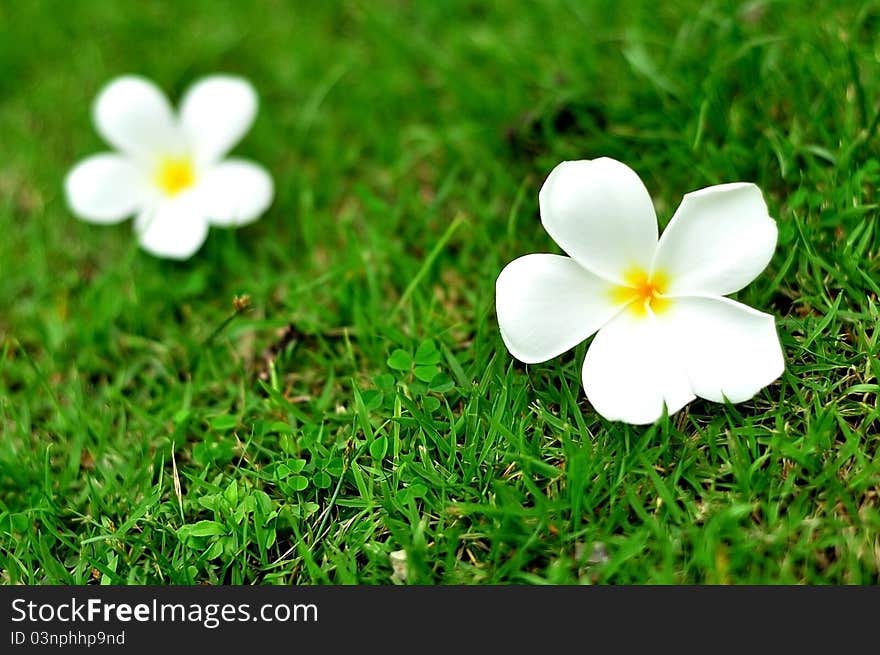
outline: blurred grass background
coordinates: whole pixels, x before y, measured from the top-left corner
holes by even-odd
[[[471,583],[877,583],[880,579],[880,470],[878,424],[878,98],[880,94],[880,2],[555,2],[50,2],[0,4],[0,582],[15,583]],[[501,344],[494,316],[494,280],[505,263],[526,252],[557,251],[537,219],[537,194],[544,177],[562,159],[618,157],[640,172],[665,224],[685,191],[738,179],[759,183],[781,230],[777,254],[764,274],[738,297],[777,316],[789,371],[751,402],[729,407],[699,401],[649,429],[608,423],[593,413],[579,386],[585,345],[546,364],[526,367],[514,362]],[[90,122],[90,105],[101,86],[118,74],[139,73],[155,80],[175,102],[191,81],[214,72],[240,73],[254,82],[263,103],[254,129],[236,150],[272,170],[278,188],[274,206],[259,223],[238,231],[213,230],[203,250],[185,264],[156,260],[138,250],[129,224],[100,228],[75,221],[64,205],[60,183],[73,163],[104,148]],[[213,337],[241,293],[253,306]],[[405,572],[393,574],[390,552],[406,551]]]

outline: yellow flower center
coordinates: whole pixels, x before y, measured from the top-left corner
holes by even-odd
[[[164,193],[170,196],[173,196],[190,187],[195,183],[195,171],[191,160],[187,157],[167,157],[162,159],[156,171],[155,178],[155,182]]]
[[[621,305],[626,304],[628,309],[636,316],[643,317],[647,315],[649,309],[655,314],[662,313],[670,307],[671,300],[663,295],[669,284],[668,276],[662,271],[655,271],[650,274],[645,270],[638,267],[633,267],[624,273],[623,280],[626,284],[612,288],[612,298],[615,303]]]

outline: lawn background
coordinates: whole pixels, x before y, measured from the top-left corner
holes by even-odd
[[[0,580],[4,583],[394,583],[390,552],[405,549],[407,583],[877,583],[880,579],[880,505],[878,315],[880,272],[878,117],[880,90],[880,2],[233,2],[32,2],[0,4]],[[523,253],[559,251],[539,225],[536,194],[558,161],[600,156],[620,158],[642,175],[665,225],[685,191],[741,179],[759,184],[779,225],[779,247],[767,271],[737,298],[777,316],[788,372],[750,402],[731,407],[699,401],[651,428],[605,422],[590,408],[579,385],[585,346],[542,365],[520,366],[503,348],[494,314],[494,281],[504,264]],[[247,75],[262,97],[256,125],[235,152],[263,163],[276,178],[276,202],[262,221],[239,231],[213,230],[204,248],[185,264],[155,259],[137,249],[130,223],[104,228],[79,222],[65,208],[61,181],[74,162],[105,148],[90,123],[90,105],[104,82],[129,71],[152,77],[176,102],[190,81],[217,71]],[[229,321],[234,296],[249,294],[252,308]]]

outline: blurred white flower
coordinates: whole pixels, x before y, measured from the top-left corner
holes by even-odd
[[[588,350],[581,373],[585,392],[592,405],[604,418],[638,424],[652,423],[663,415],[664,405],[671,415],[698,396],[716,402],[747,400],[783,373],[784,359],[772,316],[722,296],[739,291],[760,274],[772,258],[778,233],[758,187],[748,183],[722,184],[687,194],[660,239],[651,197],[635,172],[620,161],[604,159],[562,162],[551,173],[540,191],[539,202],[543,228],[570,257],[548,254],[527,254],[504,267],[496,282],[496,309],[503,341],[512,355],[525,363],[540,363],[567,351],[598,331]]]
[[[263,167],[240,158],[223,159],[249,129],[257,112],[257,95],[246,79],[219,75],[200,79],[186,91],[177,115],[160,89],[149,80],[135,76],[123,76],[112,81],[100,92],[93,107],[93,119],[98,133],[119,152],[96,154],[78,163],[69,173],[64,184],[68,204],[73,213],[87,222],[113,224],[135,215],[134,227],[141,247],[160,258],[187,259],[205,242],[210,225],[227,227],[244,225],[255,220],[272,204],[273,180]]]

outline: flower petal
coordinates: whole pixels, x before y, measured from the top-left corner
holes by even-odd
[[[181,146],[173,111],[164,94],[153,82],[138,76],[128,75],[116,79],[107,84],[98,95],[93,108],[93,120],[98,131],[105,140],[120,150],[141,159],[151,159],[158,154],[176,151]]]
[[[134,214],[142,205],[146,196],[142,171],[129,160],[117,154],[105,153],[92,156],[76,164],[66,177],[64,186],[67,202],[72,212],[84,221],[102,224],[111,224],[119,222]]]
[[[777,229],[775,221],[770,217],[760,189],[751,183],[735,183],[713,186],[687,194],[661,237],[654,264],[655,270],[663,270],[671,281],[666,295],[726,295],[742,289],[762,272],[772,257],[777,242]]]
[[[724,402],[725,398],[735,404],[749,399],[780,376],[785,368],[782,350],[775,327],[774,317],[727,298],[713,297],[681,297],[674,300],[667,311],[660,317],[668,343],[685,369],[694,392],[700,397],[717,402]]]
[[[209,224],[197,194],[190,192],[154,204],[136,217],[135,228],[140,244],[145,250],[156,256],[173,259],[187,259],[199,249],[206,239],[209,229]]]
[[[536,363],[548,360],[572,348],[587,338],[608,321],[621,309],[612,302],[611,284],[587,271],[571,258],[550,254],[530,254],[512,261],[501,272],[496,282],[496,310],[503,341],[512,355],[524,363]]]
[[[632,312],[624,311],[598,332],[587,352],[582,373],[584,388],[588,399],[596,410],[608,420],[618,420],[634,424],[652,423],[663,415],[664,402],[670,416],[695,398],[680,364],[673,360],[663,342],[661,329],[651,312],[646,316],[634,317]]]
[[[623,163],[609,158],[591,160],[567,161],[560,164],[550,173],[539,194],[541,218],[546,231],[563,250],[587,269],[612,281],[623,282],[626,271],[636,266],[647,269],[652,261],[657,243],[657,222],[653,204],[646,188],[636,173]]]
[[[257,110],[257,94],[249,82],[242,78],[222,75],[205,78],[196,82],[185,94],[180,107],[181,124],[199,163],[204,164],[217,161],[239,142],[253,123]]]
[[[199,192],[203,194],[207,215],[212,225],[221,226],[239,226],[255,221],[271,204],[274,190],[272,178],[264,168],[254,163],[243,160],[229,159],[211,168],[206,174]]]

